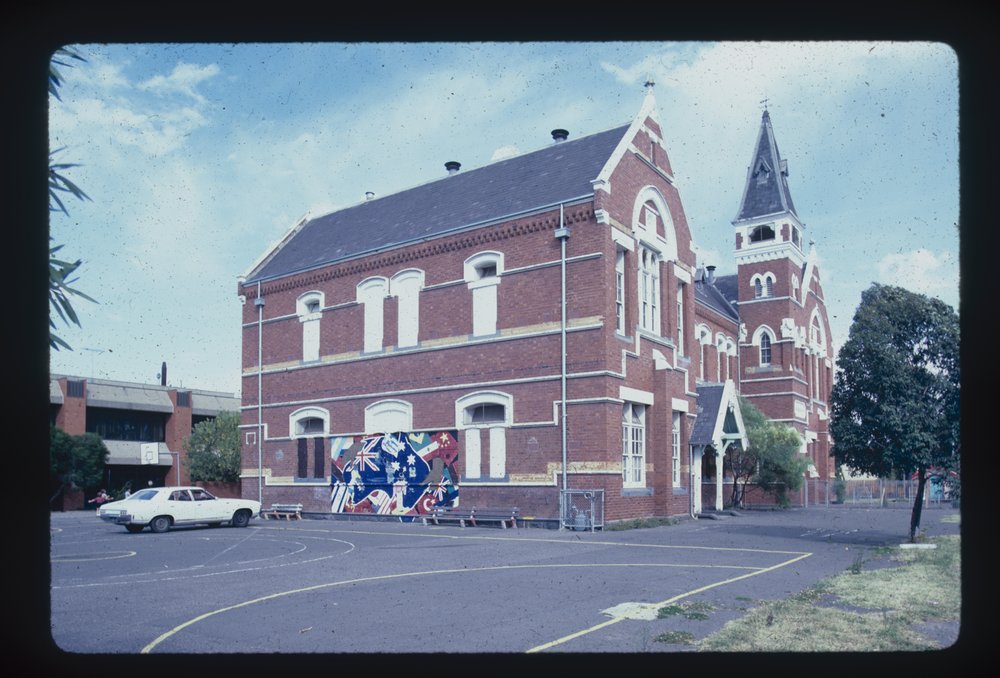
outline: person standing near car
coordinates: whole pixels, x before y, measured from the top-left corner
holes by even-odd
[[[95,497],[87,503],[96,503],[97,509],[97,515],[99,515],[102,504],[110,500],[109,496],[103,488],[102,488]]]

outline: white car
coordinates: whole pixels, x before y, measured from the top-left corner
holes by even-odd
[[[137,533],[148,525],[153,532],[160,533],[167,531],[173,525],[207,524],[214,527],[228,521],[233,527],[246,527],[251,519],[259,515],[262,506],[257,500],[217,498],[203,488],[197,487],[160,487],[139,490],[123,500],[107,503],[99,508],[99,517],[105,521],[122,525],[130,532]]]

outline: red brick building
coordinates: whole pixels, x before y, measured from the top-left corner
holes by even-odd
[[[198,423],[216,418],[222,411],[237,412],[240,406],[240,398],[230,393],[147,384],[53,374],[49,378],[49,403],[50,423],[73,435],[92,433],[99,435],[109,451],[103,483],[108,492],[116,492],[127,486],[135,489],[151,483],[155,486],[190,484],[184,443]],[[62,500],[63,508],[82,508],[84,500],[82,492]]]
[[[441,504],[519,507],[521,515],[556,519],[562,490],[597,490],[603,493],[604,520],[701,511],[705,458],[720,459],[728,445],[745,443],[735,397],[741,387],[768,415],[787,421],[813,440],[805,450],[819,474],[830,474],[824,405],[829,388],[829,335],[815,261],[801,250],[803,227],[795,214],[766,112],[739,216],[735,222],[738,274],[723,278],[699,269],[650,90],[631,124],[572,140],[560,129],[546,148],[466,171],[449,162],[441,179],[300,222],[248,270],[237,290],[243,299],[243,495],[269,502],[295,502],[314,512],[362,512],[415,516]],[[809,324],[817,316],[826,354],[815,353]],[[714,474],[707,509],[722,495],[722,478]]]

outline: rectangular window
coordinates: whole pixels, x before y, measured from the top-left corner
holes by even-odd
[[[623,408],[622,463],[622,475],[623,487],[645,487],[645,414],[646,406],[632,403],[626,403]]]
[[[625,334],[625,254],[624,250],[618,250],[616,256],[615,276],[616,284],[616,328],[619,333]]]
[[[660,328],[659,319],[659,259],[657,254],[642,247],[639,254],[639,292],[640,314],[640,327],[645,330],[658,333]]]
[[[467,429],[465,432],[465,444],[466,460],[465,477],[471,479],[478,479],[481,475],[481,446],[480,429]]]
[[[307,448],[308,440],[303,438],[297,439],[297,477],[304,478],[308,476],[308,450]]]
[[[85,390],[83,381],[67,381],[67,393],[68,397],[73,397],[80,398],[84,397]]]
[[[314,478],[325,478],[325,446],[323,437],[314,438]]]
[[[182,392],[178,391],[177,394],[177,407],[191,407],[191,393],[186,391]]]
[[[677,304],[677,350],[680,355],[686,355],[684,340],[684,297],[685,283],[678,281],[678,286],[676,302]]]
[[[681,458],[680,454],[681,446],[681,422],[682,412],[673,412],[672,431],[672,483],[673,487],[680,487],[680,472]]]

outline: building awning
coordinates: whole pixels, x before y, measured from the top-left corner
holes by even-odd
[[[712,446],[717,450],[724,450],[729,444],[738,443],[745,449],[749,446],[737,396],[733,380],[728,380],[721,384],[707,384],[698,387],[697,415],[689,441],[689,445],[699,447]]]
[[[50,404],[64,404],[64,397],[60,387],[58,381],[54,379],[50,379]]]
[[[141,453],[143,444],[150,444],[137,441],[123,441],[105,440],[104,444],[109,449],[109,455],[106,464],[111,465],[138,465],[142,463]],[[173,465],[173,456],[166,443],[157,443],[157,462],[152,465],[169,467]]]
[[[204,393],[192,392],[192,414],[198,416],[215,416],[224,411],[239,412],[241,405],[241,398],[220,393]]]
[[[87,406],[140,411],[159,412],[170,414],[174,412],[174,407],[166,390],[159,388],[147,388],[137,384],[133,385],[92,382],[87,383]]]

